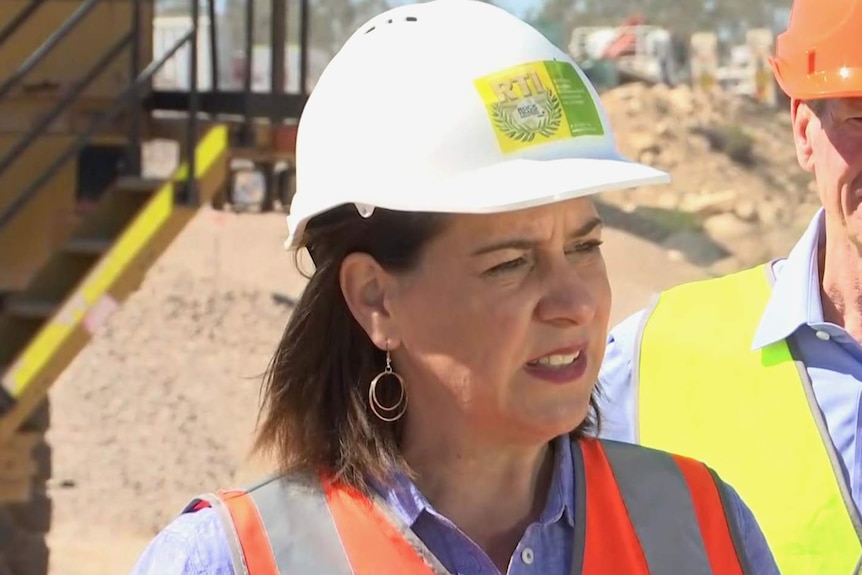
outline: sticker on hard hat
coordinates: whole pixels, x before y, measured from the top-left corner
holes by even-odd
[[[599,136],[605,133],[597,107],[589,90],[580,76],[570,63],[555,61],[539,61],[512,67],[476,80],[475,84],[485,105],[503,153],[512,153],[531,146],[579,136]]]

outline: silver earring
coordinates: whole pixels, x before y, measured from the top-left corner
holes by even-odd
[[[369,389],[369,406],[374,415],[383,421],[389,423],[397,421],[403,416],[406,411],[407,405],[407,394],[404,379],[392,369],[390,352],[387,348],[386,355],[386,365],[383,371],[381,372],[371,381]],[[380,380],[388,376],[393,377],[398,383],[400,390],[400,395],[397,402],[391,406],[386,406],[381,403],[377,396],[377,386]]]

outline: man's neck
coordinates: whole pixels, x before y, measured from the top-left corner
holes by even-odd
[[[862,343],[862,256],[859,249],[846,235],[836,230],[837,234],[827,229],[825,245],[820,245],[819,254],[821,277],[821,295],[824,319],[829,322],[842,326],[856,341]]]
[[[407,439],[403,447],[406,460],[417,474],[416,485],[436,511],[448,518],[485,551],[504,574],[507,569],[508,562],[527,526],[538,519],[546,500],[553,474],[554,450],[547,444],[528,448],[520,447],[515,449],[495,448],[490,445],[475,445],[463,440],[463,434],[459,441],[442,441],[439,437],[427,442],[418,437]]]

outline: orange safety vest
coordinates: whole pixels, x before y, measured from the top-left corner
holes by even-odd
[[[725,486],[707,466],[694,460],[639,446],[606,440],[582,439],[573,444],[577,498],[572,575],[640,575],[678,573],[688,575],[752,575],[731,508],[727,504]],[[185,513],[211,506],[219,513],[229,541],[236,575],[292,575],[317,573],[335,575],[449,575],[446,570],[417,537],[376,495],[368,496],[321,478],[276,477],[248,490],[231,490],[200,496],[186,507]]]

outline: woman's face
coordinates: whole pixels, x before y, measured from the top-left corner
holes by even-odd
[[[405,378],[409,394],[408,429],[414,424],[460,433],[467,429],[491,438],[520,442],[543,441],[574,429],[585,419],[604,352],[612,294],[601,252],[601,223],[590,199],[579,199],[500,215],[454,215],[442,232],[427,245],[415,270],[389,278],[385,294],[386,338],[391,342],[394,369]]]

